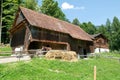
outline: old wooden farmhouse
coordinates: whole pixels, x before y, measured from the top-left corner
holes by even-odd
[[[104,52],[109,52],[109,49],[108,40],[103,34],[99,33],[97,34],[92,35],[92,36],[94,39],[94,51],[95,53]]]
[[[70,50],[78,52],[76,53],[84,54],[92,52],[93,50],[92,45],[93,47],[93,41],[90,35],[88,34],[83,30],[79,27],[77,26],[64,21],[51,17],[41,13],[36,12],[26,8],[20,7],[16,15],[12,29],[10,30],[11,46],[14,52],[15,48],[17,48],[22,47],[25,51],[33,49],[41,49],[43,45],[44,46],[51,47],[52,49],[65,50]]]

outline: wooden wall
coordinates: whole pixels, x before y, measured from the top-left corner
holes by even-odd
[[[91,43],[93,42],[86,41],[75,39],[68,35],[68,34],[57,32],[44,29],[36,28],[38,27],[32,27],[31,25],[30,30],[32,34],[33,39],[42,40],[48,40],[46,41],[50,40],[49,41],[61,42],[65,42],[69,44],[70,46],[70,50],[76,51],[77,53],[81,53],[82,52],[81,49],[86,50],[87,53],[90,53],[91,51],[90,46],[94,45]],[[48,45],[54,49],[67,49],[64,47],[68,47],[64,44],[61,44],[47,43],[48,42],[44,43],[40,43],[39,41],[39,44],[37,43],[40,47],[38,48],[41,48],[43,44],[44,46],[47,45]],[[36,44],[36,42],[32,43],[35,44]],[[33,44],[29,45],[32,46],[32,45]]]
[[[11,47],[14,47],[24,45],[24,41],[25,37],[26,27],[21,27],[21,28],[17,30],[12,34],[11,43]]]
[[[107,39],[101,36],[99,36],[95,38],[94,43],[94,47],[97,48],[104,48],[108,49],[109,45],[108,47],[108,43]]]
[[[44,29],[42,29],[34,27],[30,27],[31,33],[32,33],[32,37],[35,39],[42,40],[48,40],[62,42],[68,42],[69,38],[69,35],[62,33],[48,30]]]

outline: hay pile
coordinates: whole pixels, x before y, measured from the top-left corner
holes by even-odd
[[[77,60],[77,56],[76,52],[72,51],[68,51],[58,50],[51,50],[47,52],[45,56],[46,59],[59,59],[67,61],[77,61],[78,59]]]

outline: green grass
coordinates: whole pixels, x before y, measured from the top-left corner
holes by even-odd
[[[120,51],[111,51],[113,52],[109,52],[105,53],[106,52],[100,53],[95,53],[102,56],[109,56],[116,57],[120,57]]]
[[[9,46],[3,46],[5,47],[0,46],[0,52],[12,51],[11,47]]]
[[[6,53],[8,54],[0,54],[0,56],[11,56],[11,53]]]
[[[0,56],[10,56],[11,54],[12,49],[11,48],[10,46],[3,46],[5,47],[1,46],[0,47]]]
[[[88,60],[83,60],[85,59],[80,60],[77,62],[68,62],[56,60],[49,60],[37,58],[35,58],[31,60],[26,62],[9,63],[7,64],[0,64],[0,80],[93,80],[93,69],[96,64],[97,70],[97,80],[120,80],[120,62],[118,60],[102,58],[92,58]]]

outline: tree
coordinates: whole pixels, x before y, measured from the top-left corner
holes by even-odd
[[[65,15],[62,11],[58,6],[58,2],[53,0],[42,0],[42,6],[40,8],[41,12],[50,16],[52,16],[61,20],[68,21],[68,19],[66,19]]]
[[[103,25],[98,26],[97,33],[101,33],[105,35],[106,31],[106,29],[105,25],[101,24]]]
[[[109,40],[111,36],[112,35],[110,35],[112,31],[112,25],[109,19],[107,19],[105,27],[106,27],[106,36]]]
[[[112,35],[111,37],[112,31],[112,25],[110,20],[108,19],[107,19],[105,27],[106,27],[106,31],[105,35],[109,41],[109,47],[111,50],[112,47],[112,43],[111,45],[112,41]]]
[[[8,31],[11,27],[13,22],[14,16],[16,14],[13,14],[17,11],[15,10],[19,7],[15,7],[17,6],[17,0],[3,0],[3,6],[2,19],[2,43],[8,43],[9,41],[9,36]]]
[[[3,14],[2,21],[3,25],[2,23],[3,26],[2,31],[2,42],[4,43],[8,43],[9,41],[9,35],[8,31],[11,27],[13,23],[15,16],[15,15],[17,11],[19,6],[22,6],[30,9],[37,10],[36,6],[37,7],[38,6],[37,1],[38,0],[3,0],[3,11],[4,9]]]
[[[120,23],[118,18],[116,17],[113,18],[112,28],[114,32],[115,30],[115,32],[119,30],[120,28]]]
[[[96,28],[91,22],[85,23],[85,22],[81,24],[80,23],[80,27],[84,30],[89,34],[95,34],[96,32]]]
[[[111,33],[111,23],[109,19],[107,19],[106,24],[107,25],[105,25],[108,32]]]
[[[120,23],[118,18],[116,17],[114,17],[113,20],[112,24],[111,37],[111,49],[114,50],[119,50],[120,48],[120,44],[119,46],[120,40]]]
[[[112,24],[109,19],[107,19],[106,24],[107,25],[102,25],[97,28],[97,33],[101,33],[105,35],[109,41],[109,48],[112,50],[119,50],[120,48],[120,44],[119,46],[120,40],[120,22],[118,18],[116,17],[114,17],[113,20]]]
[[[96,30],[96,27],[90,22],[88,22],[87,27],[87,32],[90,34],[95,34]]]
[[[38,0],[18,0],[18,5],[21,6],[34,10],[38,11],[39,6],[38,5]]]
[[[2,2],[4,1],[1,0],[0,3],[0,45],[1,43],[1,37],[2,25]]]
[[[78,19],[76,18],[75,18],[72,23],[73,24],[79,26],[80,26],[80,23]]]

